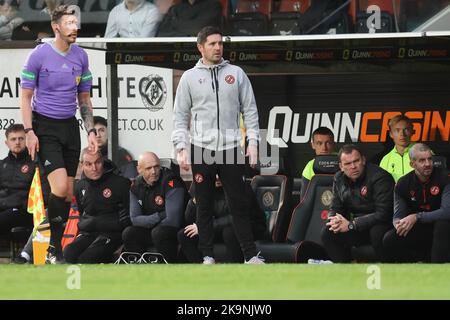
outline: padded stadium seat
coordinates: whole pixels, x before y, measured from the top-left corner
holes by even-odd
[[[251,185],[260,207],[266,215],[266,219],[268,223],[268,231],[273,242],[280,242],[285,240],[288,225],[290,217],[290,205],[291,187],[288,178],[282,175],[275,175],[269,176],[257,175],[252,180]]]
[[[301,26],[300,22],[302,14],[309,8],[311,4],[311,0],[280,0],[280,6],[278,12],[272,13],[269,29],[270,29],[270,34],[277,35],[297,35],[302,33]]]
[[[327,175],[317,174],[312,179],[308,185],[305,195],[297,207],[294,209],[287,235],[287,240],[291,242],[296,242],[304,240],[309,240],[321,244],[321,231],[328,218],[328,211],[332,198],[332,193],[333,175]]]
[[[264,35],[268,34],[268,23],[272,10],[273,0],[238,0],[236,11],[229,19],[229,30],[228,34],[238,36],[249,36]]]
[[[359,0],[359,10],[362,11],[366,11],[366,9],[370,6],[375,5],[379,7],[381,11],[387,12],[388,13],[392,15],[395,13],[397,14],[400,12],[401,4],[401,0]]]
[[[302,247],[311,247],[311,245],[320,248],[321,242],[320,233],[328,218],[328,211],[332,198],[332,188],[334,172],[338,171],[336,156],[321,156],[316,158],[315,170],[322,172],[328,172],[328,174],[316,174],[309,183],[306,189],[305,195],[297,206],[293,211],[290,221],[285,243],[273,244],[275,243],[257,243],[258,250],[260,250],[263,257],[272,262],[304,262],[308,259],[302,251]],[[322,258],[324,254],[322,250],[318,249],[313,251],[320,255],[313,258]]]
[[[313,166],[313,171],[317,174],[329,174],[334,175],[339,169],[339,163],[338,159],[336,155],[321,155],[316,157]],[[310,181],[302,176],[302,185],[300,201],[306,192],[307,187]]]
[[[369,29],[367,25],[367,21],[372,15],[372,13],[359,12],[357,15],[357,19],[355,27],[355,33],[386,33],[395,32],[395,28],[394,19],[390,13],[386,12],[381,12],[381,16],[380,29],[376,29],[374,25]]]
[[[366,33],[373,32],[377,33],[396,32],[395,16],[399,17],[400,16],[402,0],[359,0],[359,11],[356,15],[355,30],[356,33]],[[367,13],[367,7],[375,5],[379,7],[381,12],[381,28],[379,29],[370,28],[370,31],[367,25],[367,20],[372,14],[371,12]]]
[[[222,30],[226,30],[227,25],[229,16],[230,14],[230,7],[231,5],[230,0],[220,0],[222,8]]]
[[[306,181],[302,178],[293,178],[292,189],[292,193],[291,200],[293,205],[297,205],[300,201],[302,193],[302,192],[304,189],[304,181]]]

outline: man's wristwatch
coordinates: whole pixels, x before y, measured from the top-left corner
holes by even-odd
[[[35,131],[34,130],[33,128],[25,128],[24,130],[25,134],[26,134],[31,131]]]
[[[350,221],[348,225],[348,230],[351,231],[355,230],[355,226],[354,222]]]
[[[88,132],[88,137],[92,131],[93,133],[94,131],[96,137],[97,135],[97,130],[94,128],[90,129]]]

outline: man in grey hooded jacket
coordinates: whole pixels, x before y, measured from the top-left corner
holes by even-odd
[[[198,33],[197,46],[202,56],[195,67],[185,72],[181,78],[177,89],[174,108],[174,130],[172,134],[172,140],[177,153],[177,159],[181,168],[188,170],[191,164],[196,191],[197,209],[197,223],[199,235],[199,248],[203,255],[203,264],[215,263],[213,251],[214,230],[213,230],[212,203],[215,177],[217,173],[223,184],[233,219],[234,229],[244,255],[246,263],[262,264],[264,260],[257,255],[252,233],[249,211],[249,201],[245,196],[244,172],[245,163],[240,144],[241,137],[240,122],[240,114],[242,113],[246,130],[248,145],[246,155],[249,159],[250,165],[254,167],[257,163],[258,153],[259,128],[257,108],[251,84],[248,78],[241,68],[230,64],[222,58],[223,46],[221,30],[215,27],[205,27]]]

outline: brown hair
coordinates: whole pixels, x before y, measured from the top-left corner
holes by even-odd
[[[54,23],[59,23],[60,19],[65,15],[75,15],[75,10],[73,9],[69,9],[69,5],[60,5],[54,10],[51,16],[51,22]]]

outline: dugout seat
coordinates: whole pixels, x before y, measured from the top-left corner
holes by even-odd
[[[296,205],[297,204],[299,203],[301,199],[302,191],[304,191],[304,181],[307,179],[299,178],[293,178],[292,186],[291,203]]]
[[[306,262],[308,257],[302,251],[306,244],[313,244],[313,246],[320,248],[321,242],[320,233],[328,218],[328,209],[331,204],[332,196],[333,173],[338,170],[337,161],[332,160],[338,158],[335,156],[317,156],[315,163],[315,170],[322,172],[329,172],[326,174],[316,174],[311,180],[306,188],[305,194],[298,205],[293,211],[284,243],[259,243],[258,248],[261,252],[262,256],[271,262]],[[314,256],[314,258],[323,258],[323,250],[318,250],[321,252],[320,256]]]
[[[268,231],[273,242],[281,242],[285,240],[287,230],[290,217],[290,202],[291,188],[289,180],[285,175],[258,175],[253,178],[251,184],[259,206],[266,216]]]

